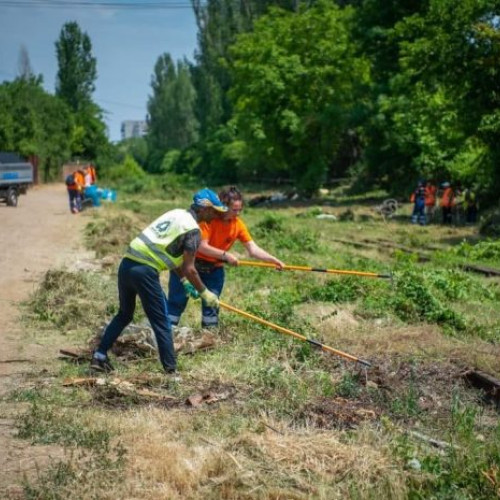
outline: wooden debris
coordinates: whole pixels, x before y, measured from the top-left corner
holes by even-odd
[[[500,405],[500,381],[494,377],[482,371],[471,369],[473,370],[468,370],[462,373],[462,377],[473,386],[477,388],[481,389],[485,391],[487,397],[497,402],[497,406]]]
[[[373,246],[378,248],[381,247],[391,249],[399,250],[406,253],[417,255],[418,261],[421,262],[425,262],[430,261],[430,256],[415,249],[391,242],[380,240],[363,239],[362,241]]]
[[[229,397],[229,393],[225,392],[226,393],[214,393],[210,391],[205,393],[200,393],[189,396],[186,401],[186,404],[190,406],[197,407],[203,404],[210,404],[227,399]]]
[[[60,349],[59,353],[62,355],[63,359],[69,359],[77,363],[90,361],[90,356],[91,354],[89,350],[80,350],[64,349]]]
[[[500,270],[484,266],[481,266],[474,264],[467,263],[462,266],[465,271],[469,271],[479,273],[484,275],[488,277],[495,276],[500,276]]]
[[[434,447],[441,449],[446,449],[451,448],[458,449],[458,447],[449,443],[432,438],[425,435],[419,432],[415,431],[407,431],[408,434],[429,444]]]
[[[88,387],[95,386],[97,382],[97,378],[95,377],[87,377],[83,378],[67,378],[63,381],[62,385],[65,387],[71,387],[86,386]]]
[[[63,381],[63,386],[68,387],[95,387],[99,386],[104,387],[111,387],[119,394],[125,396],[132,396],[139,397],[161,401],[171,400],[175,399],[175,397],[155,392],[148,389],[140,388],[130,381],[118,378],[117,377],[109,379],[102,377],[87,377],[85,378],[69,378]]]
[[[188,354],[192,354],[196,352],[196,351],[212,349],[212,348],[216,347],[217,341],[213,334],[205,333],[201,339],[196,339],[192,340],[188,339],[182,339],[178,342],[174,344],[175,351],[178,353]]]

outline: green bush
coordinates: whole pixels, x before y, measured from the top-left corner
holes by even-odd
[[[266,214],[264,218],[255,225],[255,231],[257,235],[265,236],[269,233],[284,233],[284,219],[278,215],[272,214]]]
[[[465,328],[465,323],[462,317],[446,306],[433,294],[429,285],[426,281],[424,275],[414,270],[405,270],[397,276],[395,293],[389,298],[388,303],[397,316],[406,321],[412,322],[419,321],[426,321],[449,325],[461,330]]]
[[[363,293],[363,287],[359,280],[354,278],[341,278],[339,279],[333,279],[324,284],[313,287],[308,292],[309,295],[313,300],[338,303],[356,301]]]
[[[126,155],[123,163],[110,167],[106,172],[105,180],[116,184],[120,186],[124,181],[128,181],[136,179],[143,179],[147,176],[145,172],[134,159],[131,155]]]
[[[486,240],[478,243],[474,245],[464,242],[458,246],[453,248],[452,252],[459,256],[464,257],[470,260],[477,261],[491,260],[496,261],[500,261],[500,240]]]

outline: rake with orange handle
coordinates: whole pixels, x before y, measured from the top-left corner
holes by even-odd
[[[295,270],[313,272],[318,272],[336,274],[359,276],[377,278],[392,279],[392,274],[379,274],[371,272],[367,272],[347,270],[332,269],[318,268],[306,266],[286,265],[282,268],[285,270]],[[259,262],[239,260],[237,265],[271,268],[276,269],[277,267],[275,264],[266,262]]]
[[[219,305],[223,308],[269,327],[284,334],[289,335],[297,339],[308,343],[322,350],[336,355],[370,368],[371,364],[367,361],[344,352],[323,344],[318,341],[305,337],[305,336],[286,328],[280,326],[234,307],[219,300]]]

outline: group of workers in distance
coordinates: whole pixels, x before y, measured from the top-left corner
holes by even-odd
[[[99,345],[93,354],[90,367],[95,372],[109,372],[113,370],[107,354],[119,335],[132,320],[138,295],[155,335],[158,347],[160,361],[166,374],[174,380],[178,380],[176,360],[171,325],[177,325],[189,299],[202,299],[202,327],[217,327],[219,300],[224,284],[224,264],[238,265],[238,258],[229,252],[233,244],[238,240],[243,244],[249,255],[257,259],[275,264],[277,269],[283,269],[284,263],[258,246],[253,240],[240,215],[243,208],[243,198],[237,187],[228,187],[217,194],[206,187],[194,194],[190,209],[175,209],[165,213],[155,220],[131,242],[119,266],[118,275],[119,311],[105,329]],[[163,290],[160,281],[160,272],[170,270],[168,299]]]
[[[93,187],[96,184],[97,178],[95,167],[91,164],[87,164],[73,173],[66,176],[65,182],[66,184],[69,200],[69,205],[70,211],[74,214],[80,213],[83,208],[83,201],[85,197],[92,199],[93,206],[98,206],[99,202],[98,198],[95,200],[92,194],[94,191]]]
[[[461,215],[463,214],[465,223],[473,224],[477,223],[478,205],[476,193],[470,188],[462,190],[459,186],[454,187],[448,182],[443,182],[439,191],[436,185],[431,181],[420,180],[411,195],[410,200],[414,205],[411,220],[413,224],[424,225],[434,220],[437,206],[438,196],[440,194],[439,206],[441,210],[442,220],[443,224],[452,224],[454,219],[458,222]]]

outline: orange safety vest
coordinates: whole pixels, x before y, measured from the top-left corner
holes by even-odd
[[[83,189],[85,185],[85,180],[83,172],[77,171],[75,172],[74,173],[74,178],[75,182],[77,185],[79,190],[83,190]]]
[[[96,174],[96,170],[94,166],[92,165],[89,166],[89,171],[91,178],[91,183],[94,184],[96,183],[97,178]]]
[[[453,207],[455,204],[455,195],[453,190],[450,186],[444,190],[441,200],[441,207]]]
[[[435,206],[436,201],[436,197],[437,187],[432,185],[428,185],[425,189],[425,205],[428,206]]]

